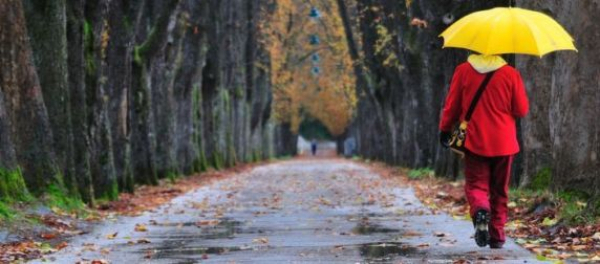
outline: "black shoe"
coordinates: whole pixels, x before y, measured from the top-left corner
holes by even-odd
[[[489,244],[490,248],[495,249],[499,249],[503,248],[504,244],[504,242],[492,241],[491,240]]]
[[[485,247],[489,244],[490,240],[489,229],[490,216],[488,212],[484,210],[478,210],[473,219],[476,232],[474,237],[476,242],[479,247]]]

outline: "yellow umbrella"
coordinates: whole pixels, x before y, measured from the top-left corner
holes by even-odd
[[[440,35],[444,40],[444,47],[466,48],[486,55],[509,54],[515,53],[542,56],[550,52],[561,50],[577,50],[574,45],[574,40],[563,27],[550,17],[542,13],[524,9],[511,7],[505,8],[499,7],[487,10],[475,12],[464,17],[453,24]]]

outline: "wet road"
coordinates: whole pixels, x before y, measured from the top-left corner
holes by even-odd
[[[123,217],[97,227],[94,232],[71,241],[69,247],[52,256],[57,263],[73,263],[83,260],[105,259],[113,263],[450,263],[461,260],[494,263],[536,263],[535,257],[509,240],[503,250],[478,249],[471,238],[472,226],[469,222],[456,220],[445,214],[433,214],[416,199],[411,189],[403,185],[396,179],[384,179],[358,164],[334,159],[328,160],[293,160],[263,166],[204,187],[179,197],[166,206],[138,217]],[[117,231],[117,237],[111,237]]]

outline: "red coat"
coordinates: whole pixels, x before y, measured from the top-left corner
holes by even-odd
[[[476,107],[467,128],[467,138],[465,146],[468,150],[478,155],[489,157],[512,155],[519,152],[516,129],[516,119],[524,117],[528,111],[529,105],[524,85],[519,72],[511,66],[505,65],[498,69],[492,78]],[[479,73],[466,61],[456,68],[442,114],[439,127],[441,131],[450,132],[459,121],[464,119],[467,111],[475,94],[486,74]]]

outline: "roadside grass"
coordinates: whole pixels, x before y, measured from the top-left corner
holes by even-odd
[[[13,218],[15,214],[15,212],[8,203],[4,202],[5,201],[0,201],[0,222],[3,220],[5,220]]]
[[[522,213],[539,213],[545,210],[552,212],[552,218],[544,218],[546,226],[552,226],[560,223],[568,226],[572,226],[593,223],[600,223],[600,211],[595,208],[596,204],[589,204],[591,200],[589,195],[578,191],[572,190],[552,191],[549,189],[540,189],[529,187],[524,187],[520,188],[514,188],[510,190],[509,197],[510,199],[509,208],[521,207],[527,210]]]
[[[433,169],[429,168],[420,168],[418,169],[413,169],[409,170],[407,175],[409,179],[414,180],[422,179],[427,178],[431,178],[435,176],[435,173]]]
[[[43,225],[38,216],[30,210],[38,207],[50,209],[54,213],[58,215],[68,216],[82,219],[88,217],[92,212],[86,204],[80,199],[69,195],[59,187],[52,185],[42,197],[36,198],[30,195],[19,197],[19,199],[4,198],[0,200],[0,226],[3,225],[7,227],[14,225]]]
[[[55,185],[50,185],[45,195],[41,200],[42,204],[47,206],[57,213],[75,214],[77,215],[85,212],[87,208],[84,202],[80,199],[72,196],[68,194],[61,188]]]

